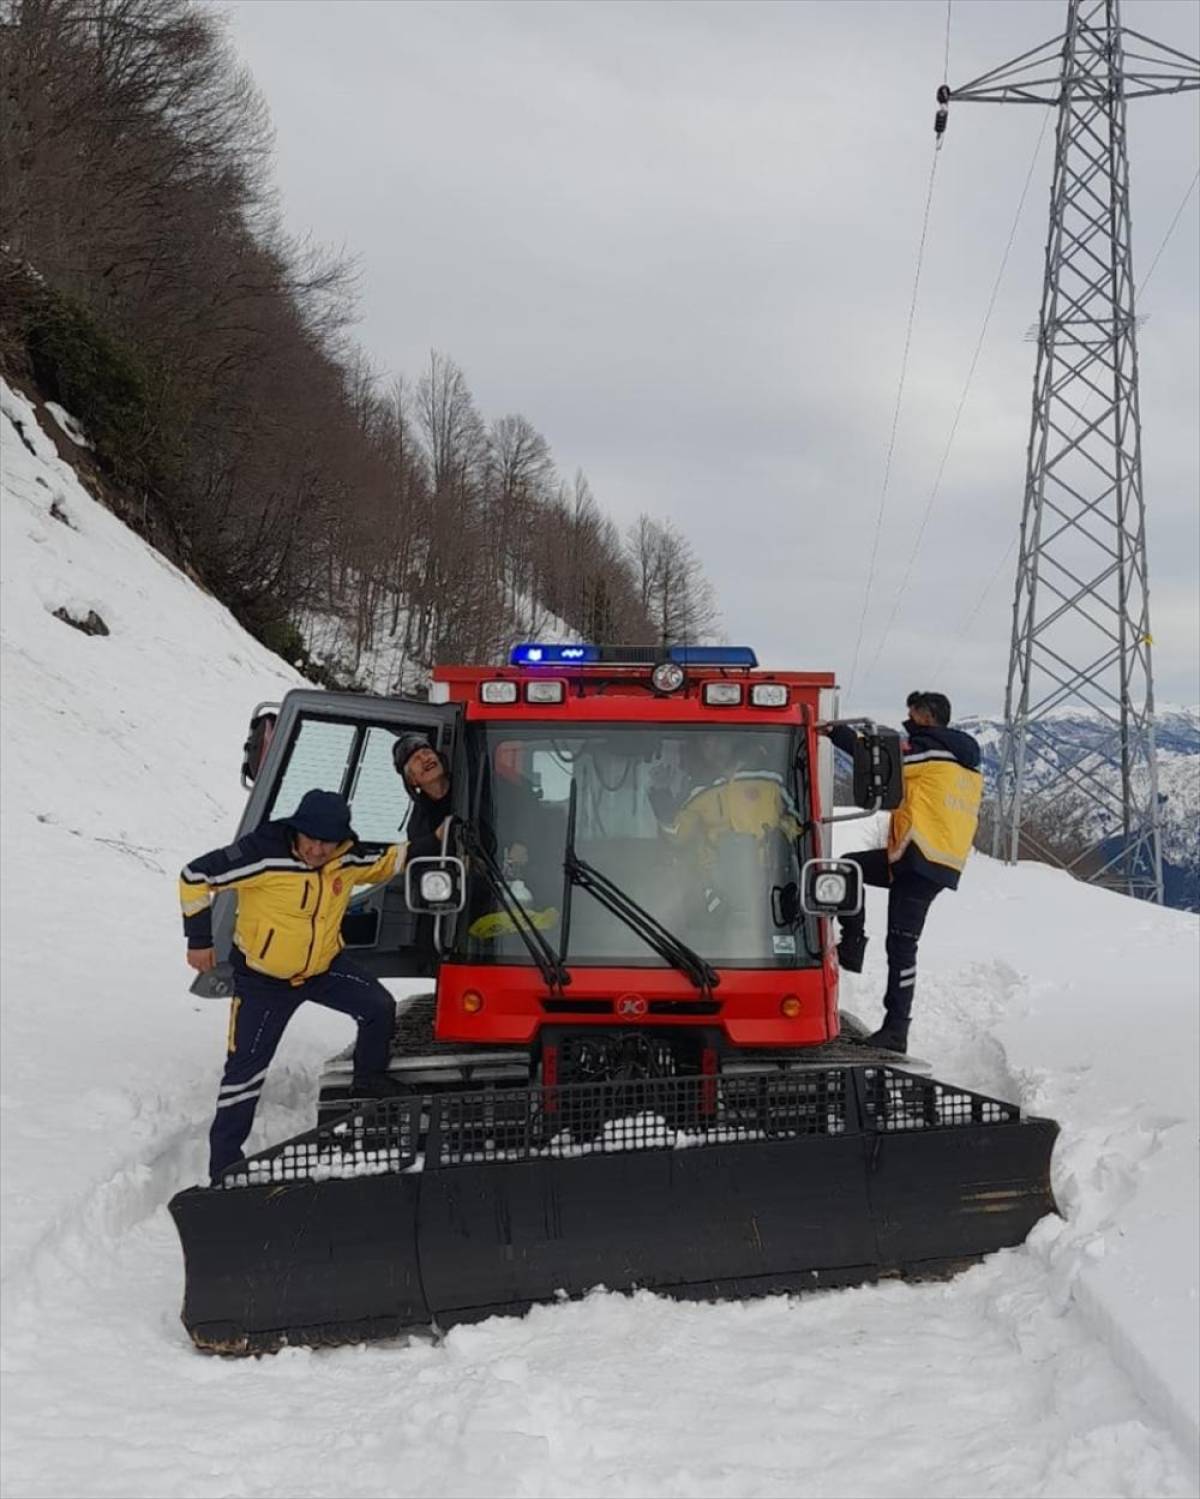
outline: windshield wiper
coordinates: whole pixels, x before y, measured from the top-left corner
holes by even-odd
[[[467,851],[477,863],[491,889],[500,902],[518,934],[522,939],[549,989],[560,996],[571,980],[569,972],[553,946],[532,921],[495,858],[472,826],[466,822],[458,824]]]
[[[701,993],[709,998],[720,981],[720,975],[708,962],[683,942],[609,878],[577,854],[575,844],[577,787],[574,780],[571,785],[564,870],[567,889],[577,885],[588,892],[602,905],[626,925],[666,962],[685,974]]]

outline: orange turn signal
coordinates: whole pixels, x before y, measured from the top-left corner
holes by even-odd
[[[787,1018],[796,1018],[801,1012],[801,1001],[796,995],[788,995],[781,1000],[780,1007],[781,1013]]]
[[[484,1002],[482,994],[473,990],[467,990],[462,997],[462,1004],[465,1011],[469,1014],[476,1014],[482,1010]]]

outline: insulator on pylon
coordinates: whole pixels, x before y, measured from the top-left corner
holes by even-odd
[[[937,88],[936,96],[938,107],[935,117],[934,129],[937,140],[937,144],[940,148],[948,120],[948,107],[950,99],[950,91],[948,85],[942,84]]]

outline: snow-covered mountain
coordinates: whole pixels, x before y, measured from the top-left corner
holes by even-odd
[[[1156,736],[1159,791],[1161,799],[1165,898],[1167,906],[1200,912],[1200,706],[1161,705],[1156,712]],[[1058,765],[1070,765],[1097,748],[1112,734],[1111,724],[1097,713],[1082,709],[1058,711],[1045,726],[1050,748]],[[958,725],[979,739],[988,790],[993,792],[999,770],[1003,725],[1000,719],[975,717],[960,720]],[[1030,757],[1027,772],[1029,786],[1034,794],[1053,785],[1057,767],[1044,756]],[[1091,834],[1098,839],[1116,830],[1094,821]],[[1115,768],[1112,781],[1119,784]]]
[[[604,1293],[424,1339],[231,1362],[197,1355],[179,1321],[183,1265],[166,1201],[200,1176],[225,1046],[227,1006],[189,996],[174,880],[181,863],[230,836],[242,802],[237,770],[248,711],[300,680],[238,627],[229,614],[85,493],[28,401],[0,385],[0,616],[3,826],[1,1021],[4,1494],[42,1496],[531,1496],[934,1496],[938,1499],[1111,1495],[1180,1499],[1197,1494],[1200,1370],[1197,1348],[1197,919],[1092,889],[1052,869],[972,858],[961,891],[934,904],[923,943],[913,1042],[939,1075],[1060,1121],[1052,1178],[1062,1217],[1043,1220],[1029,1240],[949,1280],[712,1305]],[[312,1125],[319,1064],[349,1039],[344,1018],[303,1005],[267,1078],[252,1149]],[[847,980],[847,1005],[874,1020],[883,978],[882,892],[870,891],[868,968]],[[842,825],[849,836],[879,831],[863,821]]]

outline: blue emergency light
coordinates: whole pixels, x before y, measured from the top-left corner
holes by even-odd
[[[670,647],[668,654],[669,659],[682,665],[739,667],[752,669],[758,666],[756,654],[752,648],[741,646],[681,646]]]
[[[527,643],[513,647],[510,653],[510,664],[515,666],[550,665],[554,666],[596,664],[601,660],[600,646],[588,644],[550,644]]]
[[[524,643],[511,648],[510,664],[514,666],[585,666],[602,664],[619,665],[651,665],[667,660],[686,666],[755,668],[758,664],[756,654],[751,648],[742,646],[714,646],[676,645],[666,648],[647,646],[600,645],[585,643]]]

